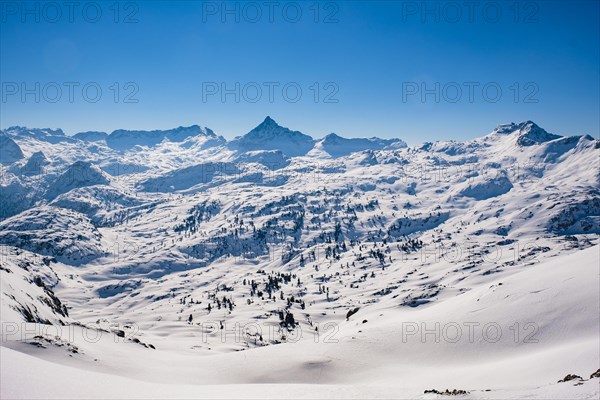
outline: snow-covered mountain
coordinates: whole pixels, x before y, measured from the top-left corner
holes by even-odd
[[[530,146],[550,141],[559,138],[559,135],[552,134],[547,132],[531,121],[527,121],[519,124],[512,123],[498,126],[493,133],[501,135],[508,134],[517,137],[517,144],[524,146]]]
[[[93,142],[100,141],[105,141],[109,135],[105,132],[93,131],[87,131],[85,132],[81,132],[77,133],[72,137],[74,138],[85,141]]]
[[[298,131],[294,131],[279,125],[271,118],[268,115],[263,122],[246,134],[239,138],[232,141],[228,144],[230,148],[242,152],[260,150],[278,150],[289,157],[305,155],[314,147],[314,142],[313,138]]]
[[[218,137],[211,129],[201,127],[197,125],[186,127],[179,127],[174,129],[166,130],[141,131],[121,130],[114,131],[105,138],[106,142],[110,148],[121,151],[129,150],[137,146],[144,146],[151,147],[160,143],[166,139],[172,142],[181,142],[188,138],[195,136],[202,136],[217,142],[217,143],[224,142],[223,137]]]
[[[109,185],[112,179],[98,167],[89,162],[81,161],[77,161],[68,167],[66,171],[61,174],[48,188],[46,192],[46,198],[51,200],[63,193],[66,193],[74,189],[88,186],[99,185]]]
[[[36,128],[30,129],[26,127],[15,126],[7,129],[4,132],[8,135],[14,138],[29,138],[41,140],[50,143],[54,144],[62,142],[76,142],[73,138],[66,136],[61,129],[41,128]]]
[[[50,164],[50,162],[42,151],[37,151],[30,156],[25,165],[21,168],[21,173],[29,176],[42,174],[46,166]]]
[[[0,136],[0,164],[9,164],[24,158],[24,156],[20,148],[7,134],[1,133]]]
[[[375,137],[371,138],[352,138],[348,139],[339,136],[334,133],[331,133],[316,143],[315,150],[320,150],[334,157],[339,157],[348,155],[354,152],[369,150],[390,150],[403,148],[407,147],[406,143],[400,139],[380,139]]]
[[[297,397],[298,389],[308,397],[366,397],[441,398],[448,387],[466,398],[593,398],[598,396],[599,330],[600,141],[588,135],[565,137],[549,133],[531,121],[502,125],[474,140],[429,142],[409,148],[401,139],[346,139],[334,134],[318,139],[280,126],[269,117],[245,135],[229,142],[209,129],[195,126],[164,131],[116,131],[106,136],[92,132],[69,137],[58,130],[13,127],[1,133],[2,171],[0,178],[0,250],[2,342],[2,397],[10,397],[18,385],[16,370],[50,374],[55,392],[29,391],[30,396],[108,397]],[[570,373],[583,377],[558,383]]]

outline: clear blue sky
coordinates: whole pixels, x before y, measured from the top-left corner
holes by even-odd
[[[160,129],[193,124],[206,125],[229,139],[247,132],[268,114],[281,124],[319,138],[333,131],[344,136],[400,137],[413,144],[425,140],[473,138],[489,132],[499,123],[533,120],[549,131],[565,135],[586,133],[599,137],[600,55],[599,1],[481,2],[472,10],[462,2],[296,2],[287,6],[285,1],[271,9],[263,2],[118,2],[82,2],[72,10],[62,5],[58,10],[43,3],[2,2],[0,73],[2,83],[1,126],[60,127],[69,135],[83,130]],[[230,93],[223,102],[219,93],[210,96],[206,89],[234,88],[240,82],[240,102]],[[421,98],[421,84],[434,91],[438,82],[440,99],[437,103],[433,92]],[[298,102],[286,101],[282,87],[288,83],[288,99],[294,99],[297,86],[303,90]],[[87,84],[88,99],[94,99],[97,86],[103,94],[95,104],[84,99],[83,86]],[[137,87],[136,103],[123,102]],[[268,82],[276,82],[270,103]],[[474,82],[471,100],[466,82]],[[498,86],[503,96],[493,104]],[[31,92],[22,99],[24,84]],[[262,88],[258,102],[256,88],[254,82]]]

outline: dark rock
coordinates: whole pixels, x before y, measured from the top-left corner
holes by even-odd
[[[469,394],[469,392],[464,390],[459,389],[455,389],[451,390],[447,389],[443,392],[439,391],[435,389],[430,389],[432,390],[425,390],[424,393],[425,394],[431,393],[439,395],[452,396],[461,395],[465,395]]]
[[[355,314],[359,311],[360,307],[356,307],[356,308],[349,310],[346,315],[346,319],[348,320],[351,316]]]
[[[576,379],[581,380],[583,380],[584,379],[580,376],[573,374],[568,374],[563,379],[558,381],[558,383],[566,382],[571,381]]]

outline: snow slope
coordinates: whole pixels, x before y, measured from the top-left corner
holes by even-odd
[[[64,208],[48,206],[44,206],[36,208],[32,208],[14,217],[9,218],[0,223],[0,244],[13,245],[22,249],[26,249],[41,255],[47,255],[68,263],[79,264],[97,257],[103,252],[100,241],[101,234],[86,216]]]
[[[23,368],[2,368],[3,396],[60,398],[74,392],[85,398],[161,396],[180,398],[212,395],[222,382],[221,390],[234,396],[248,395],[269,398],[320,398],[357,387],[352,397],[420,398],[426,388],[461,388],[470,392],[469,398],[507,398],[561,396],[572,398],[593,398],[599,395],[598,377],[574,386],[574,382],[556,383],[564,374],[573,373],[588,378],[598,367],[599,292],[598,247],[574,253],[570,258],[573,268],[566,268],[562,257],[529,267],[511,276],[491,281],[491,285],[462,294],[430,308],[407,310],[386,306],[362,310],[348,320],[338,317],[334,334],[317,342],[309,340],[252,350],[201,357],[169,350],[171,338],[153,338],[158,350],[129,345],[126,337],[118,341],[104,335],[98,343],[87,343],[80,332],[71,336],[81,358],[71,364],[80,366],[80,370],[70,369],[62,352],[47,352],[43,357],[56,364],[38,361],[3,348],[2,362],[22,364]],[[10,346],[34,355],[36,348],[12,342]],[[55,370],[49,377],[45,374],[30,374],[29,367]],[[84,372],[86,363],[96,372]],[[546,305],[550,302],[555,305],[550,311]],[[178,385],[166,384],[172,378]],[[23,385],[25,378],[34,385]],[[69,382],[73,380],[80,382],[74,387]],[[110,366],[119,365],[118,372]],[[116,372],[119,377],[107,375]]]

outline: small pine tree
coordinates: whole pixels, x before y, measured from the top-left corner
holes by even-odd
[[[293,314],[290,312],[289,311],[286,315],[285,320],[285,324],[289,327],[295,327],[295,320]]]

